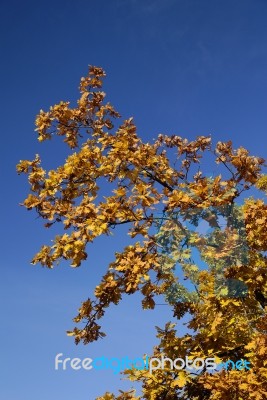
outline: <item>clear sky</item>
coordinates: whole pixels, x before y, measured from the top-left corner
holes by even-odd
[[[160,133],[175,133],[193,140],[196,135],[212,134],[214,140],[232,140],[235,146],[246,146],[253,154],[266,157],[267,97],[267,0],[58,0],[41,2],[30,0],[1,1],[0,10],[1,81],[2,181],[1,198],[2,220],[1,261],[1,356],[0,397],[6,400],[23,400],[72,399],[91,400],[108,390],[131,387],[130,383],[121,382],[111,371],[54,371],[54,357],[58,353],[73,357],[137,357],[150,352],[154,343],[154,325],[161,325],[172,316],[163,306],[155,311],[142,311],[136,300],[127,297],[121,306],[112,308],[103,322],[104,328],[109,335],[103,341],[87,346],[75,346],[71,338],[66,337],[65,331],[73,326],[71,319],[82,301],[90,295],[116,250],[120,250],[127,242],[123,229],[111,240],[98,240],[90,250],[88,261],[77,271],[64,266],[51,270],[30,266],[30,260],[41,244],[51,241],[51,231],[45,231],[33,212],[28,212],[18,205],[24,198],[28,189],[25,178],[16,176],[15,166],[20,159],[31,159],[39,152],[48,165],[55,165],[65,158],[65,148],[58,143],[39,144],[34,133],[34,119],[40,108],[44,109],[61,100],[76,100],[79,78],[86,74],[88,64],[102,66],[107,72],[105,87],[109,100],[126,119],[133,115],[140,135],[146,142]]]

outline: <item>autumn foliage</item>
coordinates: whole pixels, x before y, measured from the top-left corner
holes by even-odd
[[[55,237],[52,245],[43,245],[31,262],[51,268],[63,259],[68,261],[74,269],[87,259],[87,245],[101,235],[110,235],[117,226],[124,224],[128,226],[129,244],[122,252],[118,252],[95,290],[94,297],[84,300],[74,320],[76,326],[67,334],[74,337],[76,343],[88,344],[106,335],[101,330],[100,322],[111,303],[118,304],[124,294],[141,293],[143,309],[154,309],[157,299],[164,297],[178,321],[187,314],[189,333],[179,337],[173,324],[167,322],[165,328],[157,328],[158,343],[151,356],[157,357],[163,354],[172,359],[179,357],[216,357],[218,361],[245,359],[251,363],[252,369],[244,371],[221,369],[213,373],[203,370],[197,374],[165,368],[151,372],[133,368],[124,372],[131,381],[142,381],[143,392],[142,398],[156,400],[169,399],[263,400],[267,398],[267,318],[266,314],[267,296],[267,267],[266,262],[267,240],[267,208],[264,199],[267,189],[267,178],[263,171],[264,159],[250,155],[244,147],[234,149],[230,141],[213,144],[210,137],[199,136],[193,142],[178,136],[161,134],[151,143],[144,143],[138,135],[132,118],[120,123],[120,116],[109,103],[105,103],[105,93],[101,91],[105,73],[101,68],[90,67],[87,77],[81,79],[80,94],[76,108],[63,101],[46,111],[41,110],[36,119],[36,129],[40,143],[59,135],[70,149],[70,153],[64,164],[48,171],[44,170],[39,155],[33,161],[21,160],[17,167],[18,173],[27,173],[31,191],[23,204],[29,210],[34,209],[45,222],[45,228],[59,223],[65,232]],[[141,399],[132,392],[124,392],[117,396],[107,393],[98,399],[104,400],[125,399]],[[197,229],[201,221],[207,223],[210,231],[206,234]],[[212,166],[216,174],[205,171],[207,165]],[[200,256],[194,260],[196,250]]]

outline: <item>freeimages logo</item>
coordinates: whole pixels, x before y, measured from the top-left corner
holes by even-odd
[[[63,358],[63,353],[58,353],[55,358],[55,370],[65,370],[69,369],[78,370],[90,370],[94,368],[96,370],[102,370],[111,369],[115,375],[126,369],[134,368],[140,370],[148,369],[151,374],[155,370],[167,368],[178,370],[186,369],[190,371],[193,370],[198,371],[204,368],[209,371],[215,370],[217,368],[244,370],[250,370],[249,362],[245,360],[239,360],[235,362],[231,360],[218,364],[215,362],[215,358],[205,358],[207,359],[199,358],[191,359],[187,356],[184,358],[177,358],[173,360],[167,357],[161,356],[161,358],[152,357],[150,358],[147,356],[144,358],[139,357],[132,359],[128,357],[119,358],[115,357],[109,358],[102,356],[94,359],[90,358],[83,358],[85,359],[67,357]]]

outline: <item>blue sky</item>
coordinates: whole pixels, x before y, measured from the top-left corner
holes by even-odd
[[[30,265],[31,258],[41,244],[51,241],[51,232],[43,229],[41,221],[18,205],[24,198],[28,189],[25,178],[16,176],[15,166],[20,159],[33,159],[36,152],[40,154],[47,166],[55,166],[65,158],[66,150],[59,141],[39,144],[34,133],[34,119],[40,108],[44,109],[61,100],[76,100],[78,93],[77,88],[80,77],[86,74],[88,64],[102,66],[107,72],[105,87],[108,99],[126,119],[133,115],[143,141],[149,141],[159,133],[177,134],[192,139],[197,135],[211,134],[214,140],[232,140],[235,146],[245,146],[255,155],[266,156],[267,100],[267,4],[265,0],[108,0],[91,1],[79,0],[60,0],[41,2],[11,0],[0,4],[0,17],[2,145],[2,194],[1,198],[2,220],[1,271],[1,375],[0,396],[6,400],[84,399],[90,400],[108,390],[131,387],[130,383],[121,382],[111,371],[54,371],[54,357],[58,353],[73,357],[122,356],[137,357],[150,352],[154,343],[154,325],[161,325],[172,316],[165,307],[143,312],[135,299],[127,297],[121,306],[113,307],[102,323],[108,334],[106,339],[88,346],[75,346],[71,338],[66,337],[65,331],[73,326],[71,320],[80,304],[90,294],[116,252],[128,243],[123,228],[110,240],[100,239],[90,248],[88,261],[79,269],[73,270],[64,265],[51,271]]]

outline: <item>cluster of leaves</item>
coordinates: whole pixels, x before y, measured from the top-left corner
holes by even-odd
[[[130,238],[142,238],[115,254],[115,259],[109,266],[99,285],[95,289],[94,298],[88,298],[82,304],[74,321],[78,324],[83,323],[67,333],[78,343],[82,340],[86,345],[106,335],[101,330],[100,321],[111,304],[119,304],[123,294],[143,293],[142,305],[144,309],[154,309],[156,296],[165,295],[176,318],[181,319],[186,313],[189,317],[187,325],[192,333],[179,337],[172,324],[167,323],[164,329],[158,328],[159,345],[155,347],[153,356],[164,355],[172,359],[179,357],[216,357],[220,360],[247,358],[254,367],[249,371],[221,370],[211,374],[204,370],[196,375],[166,368],[152,372],[133,369],[124,372],[130,380],[143,382],[143,399],[161,400],[188,399],[265,399],[267,395],[267,371],[264,357],[267,347],[266,307],[267,302],[266,237],[267,210],[263,199],[247,198],[242,205],[237,206],[237,201],[241,194],[253,187],[266,192],[267,180],[263,173],[264,159],[250,155],[245,148],[233,149],[231,142],[219,142],[213,146],[210,137],[200,136],[191,142],[176,135],[169,136],[160,134],[153,143],[144,143],[138,135],[132,117],[119,125],[119,115],[110,104],[104,102],[105,93],[101,91],[104,71],[97,67],[90,67],[88,74],[80,83],[80,97],[75,108],[71,108],[69,102],[61,102],[46,112],[41,110],[36,119],[36,130],[40,142],[61,135],[70,149],[70,154],[63,165],[49,171],[43,170],[39,154],[33,161],[21,160],[17,167],[18,173],[27,173],[31,192],[22,204],[29,210],[34,209],[45,222],[45,228],[60,223],[66,232],[56,236],[51,246],[44,245],[34,257],[31,263],[51,268],[63,259],[69,261],[73,268],[79,267],[87,257],[87,244],[102,235],[110,235],[117,226],[127,224]],[[200,167],[204,154],[214,158],[220,172],[216,177],[207,177]],[[230,296],[224,284],[231,279],[242,283],[246,291],[240,296]],[[141,399],[132,392],[122,392],[118,397],[108,392],[98,400],[112,400]],[[213,231],[205,236],[189,228],[188,223],[197,227],[200,221],[205,221]],[[193,249],[209,267],[203,270],[192,258]],[[182,284],[183,278],[188,279],[196,289],[192,292]],[[224,230],[220,226],[220,218],[227,218]]]
[[[179,301],[199,301],[200,295],[197,288],[200,282],[200,267],[205,266],[215,276],[216,291],[219,296],[236,296],[245,295],[246,291],[246,286],[242,281],[225,277],[225,272],[229,265],[241,265],[248,262],[249,255],[245,223],[243,219],[244,213],[241,206],[232,203],[229,205],[221,206],[217,208],[212,207],[207,209],[195,208],[197,209],[184,212],[182,211],[169,213],[165,223],[161,225],[159,231],[156,236],[158,246],[162,247],[161,256],[162,270],[172,270],[175,275],[183,275],[184,280],[189,280],[195,287],[196,291],[191,291],[179,282],[177,282],[167,289],[166,294],[167,301],[173,304]],[[206,222],[209,227],[208,233],[199,232],[196,230],[202,222]],[[198,259],[194,260],[193,253],[197,251]],[[185,223],[189,223],[187,227]]]

